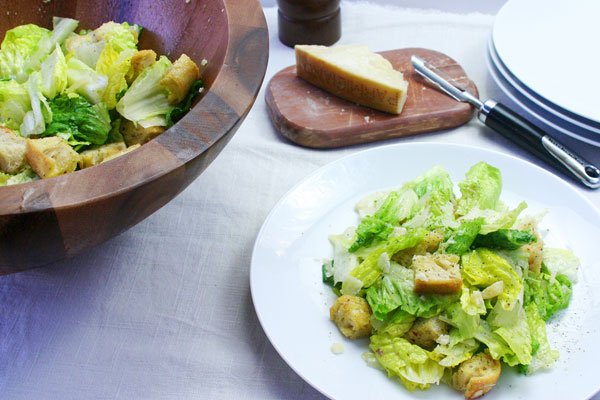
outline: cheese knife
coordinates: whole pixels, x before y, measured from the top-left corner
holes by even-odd
[[[451,79],[446,79],[445,74],[419,57],[412,55],[411,62],[416,72],[435,85],[449,96],[460,102],[466,102],[476,107],[478,119],[486,125],[519,146],[530,152],[556,169],[573,177],[588,187],[594,189],[600,188],[600,169],[576,154],[557,140],[549,136],[545,132],[522,117],[507,107],[493,100],[482,101],[466,90],[450,82]]]

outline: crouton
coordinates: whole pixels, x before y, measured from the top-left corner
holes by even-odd
[[[412,260],[415,255],[423,255],[427,253],[432,253],[436,251],[444,238],[443,233],[435,231],[430,231],[425,235],[424,239],[415,246],[398,252],[392,256],[392,260],[397,262],[403,266],[408,267],[412,264]]]
[[[437,317],[431,318],[417,318],[408,332],[404,336],[408,341],[427,350],[433,350],[437,344],[437,340],[440,336],[448,333],[448,324]]]
[[[26,144],[26,159],[35,173],[43,179],[57,176],[71,172],[76,169],[79,159],[79,154],[73,150],[66,140],[60,137],[49,137],[38,139],[27,139]]]
[[[127,75],[127,82],[130,84],[139,76],[142,71],[151,66],[155,63],[157,58],[157,54],[152,50],[140,50],[135,53],[132,57],[131,62],[131,67]]]
[[[130,152],[142,146],[138,144],[136,144],[131,146],[130,146],[123,150],[117,153],[107,156],[103,161],[104,162],[108,161],[121,156]]]
[[[124,118],[120,126],[120,131],[128,147],[137,144],[143,145],[164,132],[166,128],[162,126],[154,126],[145,128],[138,124],[137,126],[132,122]]]
[[[458,263],[460,259],[459,256],[452,254],[428,254],[424,255],[418,255],[413,257],[412,267],[415,272],[415,283],[414,292],[421,294],[429,293],[442,294],[450,294],[460,292],[462,285],[462,279]]]
[[[490,391],[495,385],[498,380],[501,373],[501,365],[499,361],[495,360],[487,353],[478,353],[468,360],[464,361],[452,375],[452,386],[456,389],[463,392],[466,399],[474,399],[482,396]]]
[[[341,295],[330,309],[330,319],[336,323],[343,335],[351,339],[361,338],[370,336],[372,329],[370,318],[372,313],[370,307],[365,299],[360,297],[348,295]]]
[[[80,154],[79,163],[78,163],[81,170],[101,163],[110,156],[121,152],[127,148],[124,142],[120,142],[118,143],[113,143],[101,146],[95,149],[85,151]]]
[[[17,135],[9,129],[0,126],[0,171],[9,174],[18,174],[26,165],[26,159],[25,155],[26,151],[26,140],[23,138]]]
[[[160,83],[168,90],[168,102],[173,105],[180,103],[186,96],[194,82],[200,78],[200,71],[196,63],[183,53],[173,64],[162,79]]]

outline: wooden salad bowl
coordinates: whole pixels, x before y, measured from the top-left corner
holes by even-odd
[[[187,115],[163,134],[133,152],[93,167],[58,177],[19,185],[0,187],[0,274],[12,273],[36,267],[77,254],[101,243],[135,225],[163,206],[189,185],[210,164],[229,141],[248,113],[256,98],[265,74],[268,56],[268,30],[259,0],[104,0],[54,0],[47,2],[40,0],[23,2],[0,0],[3,17],[0,21],[0,33],[20,24],[33,23],[51,28],[53,16],[71,17],[80,20],[79,28],[94,28],[108,21],[137,23],[145,28],[140,39],[139,48],[149,48],[174,59],[184,52],[198,63],[203,59],[209,61],[202,75],[206,87],[197,103]]]

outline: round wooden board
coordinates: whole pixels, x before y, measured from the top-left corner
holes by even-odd
[[[303,146],[317,148],[331,148],[376,141],[457,127],[469,121],[472,117],[474,109],[468,104],[458,102],[431,85],[415,72],[410,61],[411,55],[417,55],[442,71],[456,83],[467,89],[473,94],[478,95],[477,88],[457,62],[446,55],[436,51],[419,48],[407,48],[388,51],[379,53],[391,62],[394,68],[402,72],[409,85],[407,100],[401,115],[393,115],[372,109],[344,100],[316,87],[297,77],[295,65],[288,67],[277,73],[269,82],[266,93],[266,100],[271,119],[277,130],[288,139]]]

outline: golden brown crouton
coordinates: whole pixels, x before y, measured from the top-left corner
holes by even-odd
[[[120,131],[124,139],[127,146],[131,146],[135,144],[143,145],[164,132],[166,128],[161,126],[154,126],[145,128],[138,124],[137,126],[132,122],[124,118],[120,126]]]
[[[370,336],[372,329],[370,318],[372,313],[370,307],[365,299],[360,297],[348,295],[341,295],[330,309],[330,319],[336,323],[343,335],[351,339],[355,339]]]
[[[392,260],[397,262],[403,266],[408,267],[412,264],[412,260],[415,255],[422,255],[435,252],[444,238],[443,233],[435,231],[430,231],[425,235],[424,239],[415,246],[398,252],[392,256]]]
[[[495,360],[487,353],[479,353],[468,360],[461,363],[459,367],[452,375],[452,386],[456,389],[463,392],[466,399],[474,399],[482,396],[491,390],[498,380],[501,373],[501,365],[499,361]]]
[[[48,137],[39,139],[28,139],[26,143],[26,159],[35,173],[43,179],[57,176],[74,171],[79,160],[79,154],[73,150],[65,139],[58,137]]]
[[[417,318],[408,332],[403,336],[410,342],[427,350],[432,350],[436,347],[439,336],[448,333],[448,324],[436,317],[432,318]]]
[[[103,162],[105,162],[121,156],[130,152],[142,146],[138,144],[136,144],[131,146],[130,146],[123,150],[117,153],[113,154],[110,155],[103,160]]]
[[[101,146],[95,149],[85,151],[80,154],[79,165],[80,169],[87,168],[99,164],[112,155],[119,153],[127,149],[126,145],[122,142],[117,143],[113,143]]]
[[[196,63],[183,53],[179,59],[174,62],[160,82],[167,90],[169,94],[168,97],[169,103],[173,105],[180,103],[186,96],[192,85],[200,76],[200,71]]]
[[[21,171],[26,165],[26,160],[25,156],[26,150],[26,140],[23,138],[17,135],[9,129],[0,126],[0,172],[11,174],[15,174]]]
[[[131,62],[131,66],[130,70],[127,75],[127,82],[130,84],[139,76],[142,71],[151,66],[155,63],[157,58],[157,54],[152,50],[140,50],[135,53],[132,57]]]
[[[412,268],[415,272],[415,283],[414,292],[421,294],[429,293],[442,294],[450,294],[460,292],[462,285],[462,279],[458,263],[460,259],[459,256],[452,254],[428,254],[424,255],[418,255],[413,258]]]

